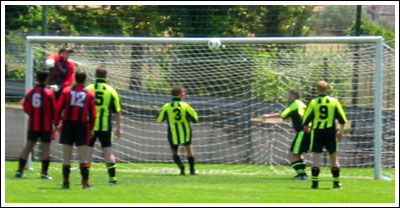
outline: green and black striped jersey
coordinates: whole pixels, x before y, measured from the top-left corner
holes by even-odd
[[[343,124],[347,122],[346,116],[342,106],[338,100],[329,96],[323,95],[317,97],[310,101],[303,118],[303,125],[310,123],[308,122],[313,122],[313,129],[325,129],[335,127],[335,119],[338,119],[339,123]]]
[[[198,114],[188,103],[181,101],[181,99],[175,96],[172,101],[165,104],[160,110],[157,117],[157,122],[162,123],[166,118],[168,123],[168,132],[172,139],[173,144],[176,145],[186,143],[191,140],[192,132],[190,125],[190,122],[198,122]]]
[[[94,131],[111,131],[111,116],[113,112],[119,112],[122,110],[119,93],[114,89],[114,88],[107,84],[105,79],[101,78],[97,78],[94,84],[87,85],[86,89],[90,90],[95,91],[96,95],[95,94],[96,102],[96,120],[95,124]]]
[[[285,118],[283,119],[290,118],[292,121],[292,125],[296,132],[299,132],[303,130],[302,120],[306,107],[306,106],[301,100],[297,99],[295,100],[289,104],[287,108],[283,110],[284,111],[280,114],[281,118]]]

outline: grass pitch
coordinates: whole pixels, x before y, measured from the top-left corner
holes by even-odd
[[[188,175],[182,176],[178,175],[178,170],[174,164],[129,164],[119,163],[117,167],[118,184],[114,186],[108,185],[108,175],[104,163],[93,163],[90,172],[90,182],[94,190],[83,190],[80,184],[81,177],[79,170],[70,172],[70,190],[61,189],[62,181],[61,163],[57,162],[50,163],[49,175],[53,176],[53,180],[39,179],[41,162],[33,162],[32,166],[36,169],[24,171],[23,178],[15,178],[15,171],[17,167],[17,162],[5,162],[5,203],[12,203],[395,203],[395,181],[375,180],[371,179],[348,177],[341,177],[343,188],[339,190],[332,189],[332,185],[329,168],[322,168],[321,172],[328,173],[320,178],[320,188],[316,190],[311,189],[311,180],[297,181],[292,180],[293,175],[280,175],[269,169],[268,165],[264,167],[269,174],[232,174],[228,172],[222,173],[212,173],[211,169],[213,165],[200,164],[196,165],[199,175],[193,176]],[[352,171],[352,169],[342,168],[341,172]],[[230,169],[241,168],[234,165],[230,165]],[[78,163],[73,163],[71,167],[78,167]],[[364,169],[369,174],[372,170]],[[363,171],[357,169],[361,176]],[[223,168],[224,166],[216,165],[216,167]],[[394,174],[394,169],[390,170]]]

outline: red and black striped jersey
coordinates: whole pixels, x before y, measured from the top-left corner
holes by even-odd
[[[29,116],[28,126],[28,130],[37,131],[52,131],[52,121],[55,121],[56,109],[57,104],[54,96],[53,90],[45,88],[45,85],[38,85],[33,88],[30,88],[27,92],[25,98],[23,102],[23,109]]]
[[[62,120],[80,121],[81,122],[86,123],[92,128],[93,128],[96,116],[96,111],[95,92],[88,90],[84,89],[84,85],[74,85],[73,87],[69,86],[63,89],[62,93],[58,101],[58,105],[59,111],[57,114],[56,122],[59,117],[62,113]]]
[[[61,85],[61,89],[71,85],[73,83],[74,79],[75,66],[74,62],[73,62],[69,60],[63,61],[60,55],[58,54],[51,54],[45,59],[54,59],[55,61],[55,66],[50,69],[51,73],[49,77],[49,84],[54,85],[54,84],[59,85]]]

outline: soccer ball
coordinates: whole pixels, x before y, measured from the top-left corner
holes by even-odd
[[[219,50],[221,46],[221,43],[219,39],[214,39],[216,38],[209,40],[208,42],[208,46],[210,50],[215,51]]]
[[[55,63],[55,60],[53,59],[47,59],[46,62],[46,66],[49,67],[54,67]]]

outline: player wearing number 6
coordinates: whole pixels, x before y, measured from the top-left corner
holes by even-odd
[[[113,113],[117,126],[115,133],[118,139],[121,135],[121,109],[120,97],[117,91],[112,87],[106,83],[106,76],[107,72],[104,66],[99,66],[96,70],[96,79],[94,84],[90,84],[85,88],[96,92],[96,105],[97,115],[95,124],[94,129],[94,134],[90,141],[89,145],[88,154],[89,166],[92,160],[93,148],[97,138],[99,139],[103,152],[110,179],[109,182],[110,185],[116,185],[117,180],[116,175],[116,161],[111,149],[113,137],[112,133],[111,118]]]
[[[186,93],[183,87],[179,86],[174,86],[171,93],[173,97],[172,101],[165,104],[158,113],[157,120],[160,123],[167,119],[168,127],[168,139],[171,149],[172,149],[173,159],[180,169],[180,174],[185,175],[184,169],[184,165],[182,164],[180,156],[178,154],[178,148],[180,144],[184,145],[188,156],[188,160],[190,167],[190,174],[195,176],[195,170],[194,166],[195,162],[194,158],[194,154],[191,143],[192,141],[192,130],[189,122],[198,122],[198,117],[197,112],[187,103],[182,101],[186,97]]]
[[[340,165],[337,157],[338,145],[338,141],[342,140],[345,124],[347,120],[345,113],[339,101],[332,97],[326,95],[330,85],[325,81],[319,81],[317,84],[318,97],[310,101],[303,118],[303,125],[306,130],[308,128],[307,124],[312,122],[311,140],[311,150],[313,154],[312,183],[312,188],[318,188],[318,176],[320,171],[319,167],[321,162],[321,155],[324,146],[328,150],[331,164],[331,171],[333,178],[333,188],[340,188],[341,184],[339,183],[340,169]],[[336,133],[335,120],[337,119],[340,124],[340,130]]]
[[[20,156],[18,169],[16,173],[16,177],[22,177],[24,167],[26,164],[29,153],[33,148],[40,137],[41,147],[42,145],[42,171],[41,178],[46,179],[52,179],[47,173],[50,161],[49,155],[51,138],[52,124],[55,119],[55,107],[56,103],[53,91],[44,87],[48,84],[49,71],[38,71],[36,75],[39,84],[33,88],[28,90],[23,103],[24,112],[29,115],[27,139],[26,145]]]
[[[84,84],[86,80],[86,72],[80,70],[75,73],[76,85],[64,88],[58,101],[59,111],[57,115],[62,114],[63,125],[61,132],[60,141],[63,145],[64,158],[63,165],[63,171],[64,180],[62,188],[69,188],[70,161],[72,156],[72,146],[75,144],[78,148],[78,155],[80,163],[80,169],[82,177],[82,184],[84,189],[92,189],[92,187],[89,183],[89,167],[87,159],[87,149],[94,125],[96,116],[96,111],[95,94],[93,91],[84,89]],[[56,116],[56,121],[59,119]]]

